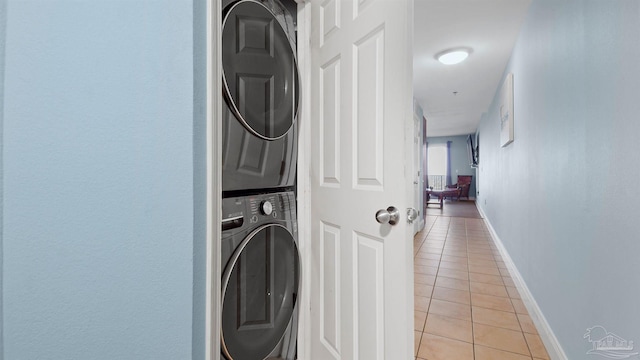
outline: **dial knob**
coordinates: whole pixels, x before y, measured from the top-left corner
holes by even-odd
[[[271,215],[271,214],[273,211],[273,206],[271,202],[264,200],[260,205],[260,210],[263,215]]]

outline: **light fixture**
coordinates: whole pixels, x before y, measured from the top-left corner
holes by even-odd
[[[457,64],[465,60],[469,56],[470,50],[463,48],[461,49],[454,49],[446,50],[436,55],[436,59],[440,62],[446,65],[450,65]]]

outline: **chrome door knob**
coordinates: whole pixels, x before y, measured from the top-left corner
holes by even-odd
[[[396,225],[399,220],[399,210],[392,206],[391,206],[386,209],[381,209],[377,211],[375,216],[378,223],[383,224],[387,223],[391,225]]]
[[[410,224],[414,223],[412,222],[417,219],[419,215],[419,211],[413,208],[408,208],[407,211],[407,215],[408,223]]]

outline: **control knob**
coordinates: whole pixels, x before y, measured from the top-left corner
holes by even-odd
[[[260,212],[264,215],[271,215],[273,211],[273,207],[272,203],[267,200],[264,200],[260,205]]]

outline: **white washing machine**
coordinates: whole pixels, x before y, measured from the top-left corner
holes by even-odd
[[[297,298],[300,284],[300,268],[294,192],[282,192],[240,197],[223,198],[222,207],[222,261],[223,267],[222,290],[221,345],[223,357],[229,360],[248,360],[281,359],[291,360],[296,359],[298,310]]]
[[[223,196],[233,196],[242,191],[293,187],[295,181],[297,154],[297,116],[300,97],[300,87],[296,53],[294,16],[278,0],[246,0],[232,1],[228,0],[223,3],[222,48],[223,91],[226,107],[223,111],[222,178]]]

